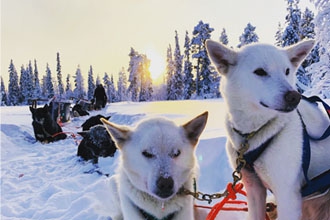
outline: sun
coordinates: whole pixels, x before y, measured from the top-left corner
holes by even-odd
[[[165,70],[165,60],[155,49],[150,47],[146,51],[146,55],[147,57],[150,61],[150,68],[149,68],[153,81],[157,81],[161,80]]]

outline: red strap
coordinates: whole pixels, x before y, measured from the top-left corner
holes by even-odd
[[[241,194],[245,196],[247,195],[245,191],[243,189],[243,184],[241,183],[236,184],[233,188],[233,183],[229,183],[227,186],[227,191],[228,193],[226,197],[221,201],[213,206],[206,219],[207,220],[214,220],[220,211],[220,210],[231,211],[247,211],[247,208],[233,207],[223,207],[227,204],[225,203],[232,204],[242,204],[246,205],[248,204],[244,201],[236,201],[237,196],[236,195],[237,193]],[[269,218],[267,214],[266,216],[266,220],[269,220]]]

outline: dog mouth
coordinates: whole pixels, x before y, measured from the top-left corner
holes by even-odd
[[[283,108],[276,108],[274,109],[272,108],[268,105],[261,101],[260,104],[262,106],[266,108],[275,110],[281,112],[287,113],[292,111],[296,109],[297,105],[288,105]]]

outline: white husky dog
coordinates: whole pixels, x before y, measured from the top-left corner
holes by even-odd
[[[256,149],[261,150],[260,146],[265,146],[262,152],[258,152],[254,162],[245,166],[241,171],[243,182],[246,188],[250,220],[265,220],[266,189],[270,189],[275,197],[277,204],[278,220],[291,220],[306,219],[321,220],[330,219],[330,192],[322,196],[306,199],[301,197],[301,187],[305,184],[305,180],[302,167],[303,143],[303,121],[306,126],[308,134],[314,137],[320,137],[329,125],[329,119],[325,112],[314,104],[301,100],[301,95],[295,90],[295,74],[298,67],[314,45],[314,41],[310,40],[301,42],[288,48],[278,48],[265,44],[253,44],[236,51],[212,40],[207,40],[206,45],[209,56],[220,74],[222,74],[221,91],[228,109],[226,117],[226,129],[228,133],[226,148],[232,167],[236,169],[236,159],[243,143],[248,147],[246,155]],[[307,177],[311,178],[326,171],[330,168],[330,137],[322,141],[310,141],[311,151],[311,159]]]
[[[114,220],[122,219],[127,220],[162,219],[173,220],[194,219],[194,205],[192,196],[180,194],[182,188],[193,190],[193,179],[198,177],[198,165],[195,152],[199,137],[204,129],[207,121],[208,113],[207,111],[181,126],[176,125],[175,123],[169,120],[161,118],[150,119],[139,123],[135,129],[121,126],[102,120],[107,129],[120,151],[120,155],[118,169],[116,174],[110,178],[111,192],[113,196],[111,199],[113,207],[110,207],[111,218]]]

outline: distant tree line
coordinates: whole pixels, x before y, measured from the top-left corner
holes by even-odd
[[[166,69],[162,85],[154,86],[150,74],[150,61],[145,54],[141,54],[132,47],[128,55],[130,59],[127,70],[123,68],[119,73],[115,84],[113,75],[104,74],[102,80],[98,75],[95,81],[92,65],[88,71],[87,88],[86,92],[83,76],[79,64],[74,75],[67,75],[65,85],[63,84],[60,57],[58,52],[57,56],[56,77],[52,77],[52,72],[47,63],[45,74],[40,78],[36,60],[29,62],[26,66],[22,65],[18,74],[12,59],[9,66],[9,82],[7,91],[1,76],[1,105],[27,105],[29,99],[40,98],[48,99],[55,96],[65,100],[73,97],[77,99],[92,99],[96,85],[102,83],[106,90],[109,102],[131,101],[174,100],[216,98],[221,97],[219,90],[221,79],[209,60],[204,42],[210,38],[214,29],[208,24],[201,21],[193,28],[192,36],[186,31],[182,53],[177,30],[175,33],[173,50],[171,44],[167,47]],[[330,94],[323,91],[330,91],[330,60],[325,58],[330,56],[329,47],[330,38],[328,30],[330,25],[330,19],[322,19],[318,16],[317,23],[320,27],[318,43],[297,72],[297,87],[302,92],[308,90],[313,86],[318,86],[319,90],[313,91],[329,98]],[[282,47],[289,46],[303,39],[314,39],[316,35],[315,31],[314,14],[307,7],[303,13],[298,5],[299,0],[287,0],[287,13],[284,24],[279,23],[275,38],[275,45]],[[239,39],[238,48],[251,43],[260,41],[254,25],[248,23]],[[320,0],[316,5],[323,16],[330,14],[330,9],[324,1]],[[229,42],[225,27],[223,28],[218,40],[227,46]],[[70,84],[73,77],[74,85]],[[321,69],[322,73],[317,72]]]

